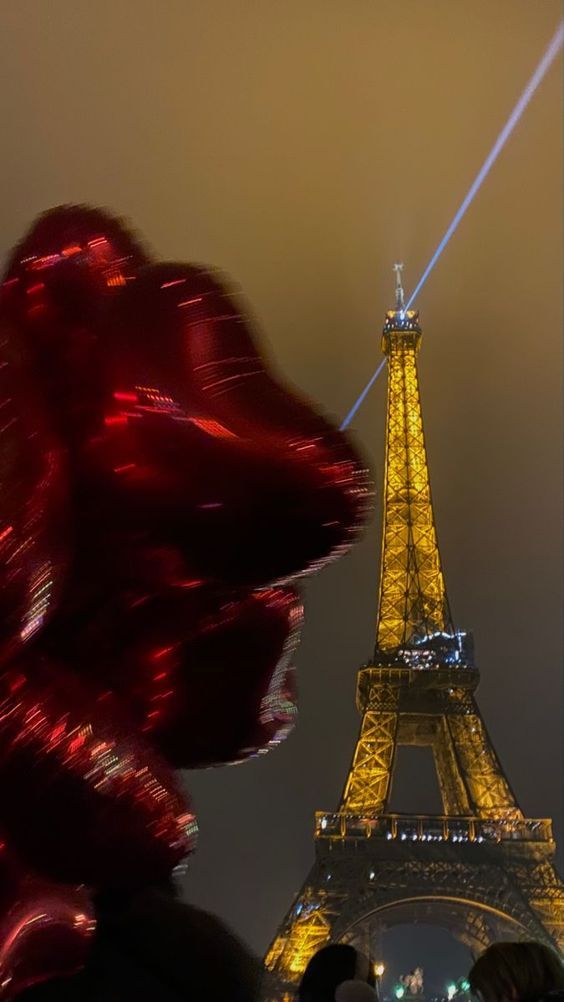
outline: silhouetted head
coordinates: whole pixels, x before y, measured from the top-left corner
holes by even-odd
[[[337,990],[346,982],[356,982],[373,987],[375,983],[373,966],[367,957],[356,950],[353,946],[344,944],[332,944],[322,949],[312,957],[305,971],[300,985],[298,997],[299,1002],[335,1002]],[[374,1000],[376,996],[375,990],[373,994]]]
[[[469,974],[471,991],[485,1002],[530,1002],[550,993],[560,990],[564,991],[564,967],[555,953],[543,944],[532,942],[502,942],[491,945],[477,960]]]

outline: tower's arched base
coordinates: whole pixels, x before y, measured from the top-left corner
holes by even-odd
[[[550,859],[552,846],[514,839],[490,844],[448,839],[440,842],[363,837],[317,838],[317,861],[265,958],[269,981],[264,997],[271,1002],[289,1000],[311,956],[328,942],[351,942],[370,952],[382,931],[391,925],[421,922],[445,927],[475,955],[498,939],[535,939],[562,950],[562,925],[549,925],[548,918],[557,919],[564,911],[564,889]],[[396,819],[398,830],[410,819]],[[425,819],[418,818],[421,832],[425,829]],[[428,820],[436,829],[436,817]]]
[[[439,927],[448,931],[455,939],[468,948],[473,956],[477,956],[492,942],[500,940],[518,940],[530,938],[531,932],[515,919],[492,907],[475,902],[463,897],[446,897],[409,898],[379,907],[357,919],[340,937],[341,942],[350,943],[373,956],[378,955],[374,948],[385,932],[397,926],[422,924]]]

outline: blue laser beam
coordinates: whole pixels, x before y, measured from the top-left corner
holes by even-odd
[[[518,122],[538,87],[556,58],[564,42],[564,22],[560,22],[547,48],[485,160],[440,242],[406,304],[406,309],[410,308],[451,238]]]
[[[341,430],[346,429],[352,420],[378,377],[386,364],[386,358],[384,357],[380,364],[348,413],[344,419],[340,427]]]
[[[409,298],[405,310],[410,308],[457,228],[462,219],[537,89],[559,53],[564,43],[564,22],[561,21],[532,75],[464,198]],[[386,358],[380,364],[340,426],[342,430],[346,429],[354,417],[385,365]]]

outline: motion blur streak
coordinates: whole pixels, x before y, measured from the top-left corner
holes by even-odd
[[[525,109],[564,45],[564,22],[561,21],[536,68],[522,93],[473,182],[437,247],[408,300],[405,309],[409,310],[469,207],[482,184],[520,119]],[[385,359],[378,367],[342,423],[341,429],[347,428],[385,365]]]

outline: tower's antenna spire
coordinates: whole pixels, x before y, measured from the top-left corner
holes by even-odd
[[[396,310],[402,311],[405,309],[404,292],[402,282],[401,274],[404,268],[404,264],[400,262],[394,263],[393,269],[396,275]]]

